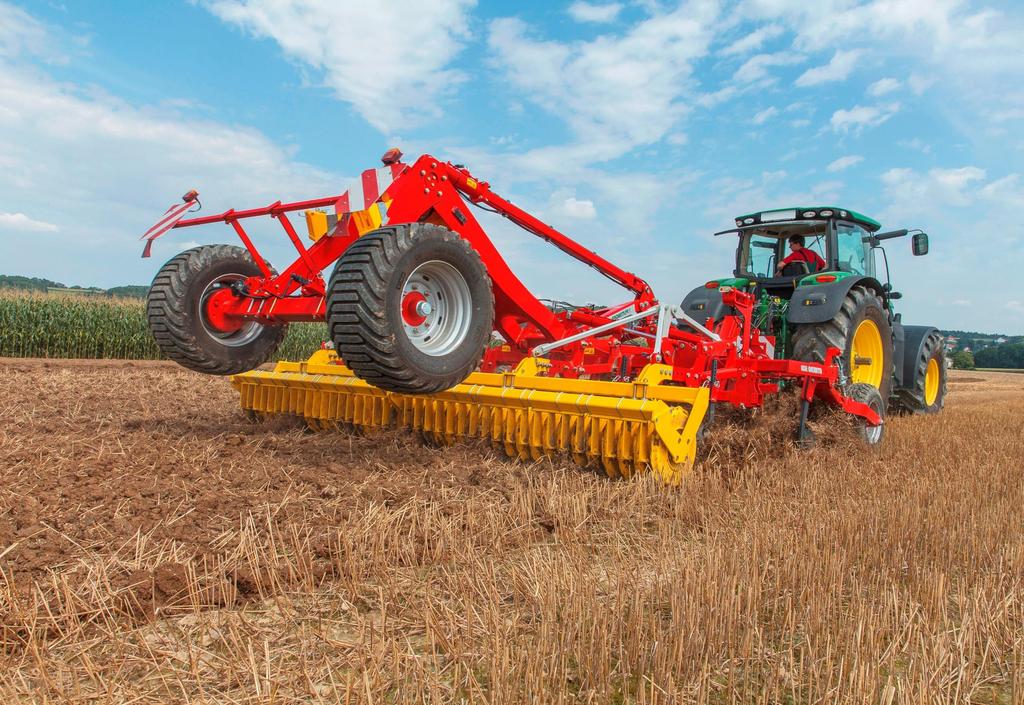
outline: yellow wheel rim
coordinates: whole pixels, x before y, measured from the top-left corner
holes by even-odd
[[[926,406],[930,407],[936,402],[939,391],[941,373],[940,371],[939,364],[936,359],[932,358],[928,363],[925,376],[925,384],[924,393]]]
[[[853,383],[866,383],[881,389],[884,367],[884,349],[881,334],[876,323],[870,319],[864,319],[855,330],[851,346],[850,361],[851,379]]]

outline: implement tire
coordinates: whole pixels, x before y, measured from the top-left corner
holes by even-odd
[[[942,410],[947,390],[947,370],[945,362],[944,340],[941,334],[936,331],[927,335],[922,344],[916,362],[913,379],[908,381],[908,389],[898,389],[893,399],[897,410],[902,413],[938,413]]]
[[[852,384],[865,383],[877,387],[884,401],[889,398],[893,381],[893,345],[891,328],[882,300],[875,291],[864,286],[856,285],[850,289],[837,314],[831,321],[800,325],[794,333],[792,340],[793,357],[798,360],[823,363],[827,348],[834,347],[842,351],[842,366]]]
[[[327,299],[327,321],[331,339],[344,363],[360,378],[382,389],[403,393],[426,394],[448,389],[463,381],[479,365],[493,328],[494,302],[490,279],[479,256],[467,241],[445,227],[424,223],[388,226],[366,234],[353,243],[338,261],[331,276]]]
[[[884,421],[886,406],[884,399],[877,388],[872,385],[864,383],[857,383],[850,386],[847,396],[853,400],[865,404],[883,418],[883,424],[875,427],[868,426],[862,418],[855,418],[855,424],[858,436],[865,445],[873,447],[880,444],[884,436]]]
[[[159,348],[168,358],[189,369],[206,374],[231,375],[251,370],[268,361],[276,351],[286,333],[287,325],[268,326],[255,322],[244,323],[236,332],[219,333],[206,322],[203,304],[210,294],[236,281],[243,281],[250,276],[262,276],[261,271],[247,251],[240,247],[224,245],[204,245],[183,252],[170,259],[156,274],[147,297],[147,317],[150,330]]]

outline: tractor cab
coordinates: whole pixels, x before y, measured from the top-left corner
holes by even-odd
[[[814,275],[830,275],[838,273],[875,277],[874,259],[871,252],[871,236],[881,228],[879,223],[854,211],[833,207],[810,207],[771,210],[736,217],[736,228],[720,232],[715,235],[735,234],[739,237],[734,274],[764,292],[788,300],[802,280]],[[780,267],[790,253],[789,239],[794,236],[802,238],[803,246],[818,256],[826,264],[819,268],[814,257],[799,258]]]

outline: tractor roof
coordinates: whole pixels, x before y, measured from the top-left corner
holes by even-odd
[[[804,206],[760,211],[735,217],[736,226],[751,225],[757,223],[763,223],[809,219],[836,218],[853,222],[862,226],[871,232],[875,232],[881,228],[881,224],[873,219],[855,211],[835,206]]]

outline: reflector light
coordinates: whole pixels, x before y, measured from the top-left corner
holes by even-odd
[[[815,281],[819,283],[828,283],[836,281],[837,276],[833,274],[823,274],[816,276]]]
[[[714,289],[719,288],[720,284],[720,282],[716,281],[709,281],[705,284],[705,288],[710,289]]]

